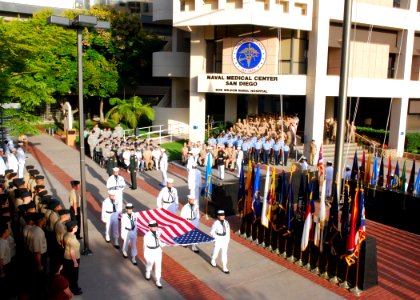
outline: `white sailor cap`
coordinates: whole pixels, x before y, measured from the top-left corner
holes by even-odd
[[[174,179],[172,178],[168,178],[167,181],[167,183],[173,183],[174,181]]]
[[[165,148],[161,148],[161,151],[164,152],[167,150]]]
[[[25,144],[22,142],[18,142],[19,147],[20,146],[23,146]]]
[[[108,195],[115,196],[116,192],[115,190],[108,190]]]
[[[115,167],[112,169],[114,172],[119,171],[119,168],[117,167]]]
[[[195,195],[194,194],[190,194],[186,197],[189,199],[195,199]]]
[[[225,211],[223,210],[218,210],[217,213],[218,216],[224,216],[225,215]]]
[[[350,165],[346,165],[346,170],[351,170],[351,169]]]
[[[158,223],[154,220],[150,220],[148,224],[149,227],[157,227],[158,225]]]
[[[127,203],[125,207],[127,209],[132,209],[133,208],[133,204],[131,203]]]

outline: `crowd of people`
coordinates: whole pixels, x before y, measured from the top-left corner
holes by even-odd
[[[79,181],[70,182],[72,189],[69,195],[70,209],[65,209],[62,201],[54,198],[48,193],[44,176],[31,165],[26,165],[26,155],[23,149],[24,143],[19,143],[16,150],[12,139],[7,139],[1,152],[0,161],[0,237],[0,299],[7,299],[15,298],[24,299],[69,299],[74,295],[82,295],[82,290],[78,285],[78,274],[80,258],[80,233],[78,224],[80,223],[80,199],[78,191]]]

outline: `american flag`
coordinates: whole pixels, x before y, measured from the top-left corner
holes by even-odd
[[[147,210],[138,212],[137,221],[137,227],[140,232],[144,234],[149,231],[148,225],[151,220],[155,220],[158,224],[162,241],[169,245],[188,245],[202,243],[207,243],[215,240],[211,237],[193,226],[190,222],[175,215],[163,208],[157,208],[159,209]]]

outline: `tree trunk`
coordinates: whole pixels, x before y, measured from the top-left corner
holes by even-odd
[[[104,98],[100,97],[100,104],[99,108],[100,118],[100,123],[103,123],[105,120],[104,121],[103,105],[103,99]]]

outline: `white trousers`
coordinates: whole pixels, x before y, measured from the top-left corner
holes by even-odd
[[[221,180],[225,179],[224,178],[224,172],[225,166],[223,165],[218,165],[218,175]]]
[[[242,160],[237,160],[236,163],[238,171],[237,176],[238,177],[240,177],[242,165]]]
[[[199,206],[197,207],[201,207],[199,205],[200,200],[201,188],[199,187],[195,187],[195,203]]]
[[[18,165],[18,178],[23,178],[24,176],[25,165],[25,161],[21,161],[23,162],[19,162]]]
[[[111,233],[114,239],[114,240],[119,238],[119,226],[118,213],[113,213],[110,218],[105,224],[106,224],[105,229],[105,234],[106,240],[110,240]]]
[[[121,213],[123,209],[123,191],[121,188],[120,190],[116,190],[115,197],[115,201],[116,211],[119,213]]]
[[[136,257],[137,255],[137,249],[136,245],[137,237],[137,230],[132,230],[127,232],[127,235],[124,240],[123,247],[123,252],[126,253],[128,252],[128,248],[131,241],[131,249],[130,253],[131,257]]]
[[[155,163],[156,170],[159,170],[159,160],[157,159],[153,159]]]
[[[156,281],[159,281],[161,277],[162,254],[162,252],[161,247],[157,249],[146,249],[144,255],[144,257],[146,261],[146,273],[150,274],[151,270],[152,272],[153,264],[155,267],[155,277]]]
[[[216,260],[216,259],[218,256],[220,249],[221,251],[221,259],[223,267],[225,270],[227,267],[227,253],[229,241],[224,240],[226,239],[220,238],[216,238],[211,258],[212,260]]]
[[[161,168],[162,184],[162,185],[166,186],[167,184],[167,170]]]
[[[326,180],[326,197],[330,197],[331,196],[332,180]]]

